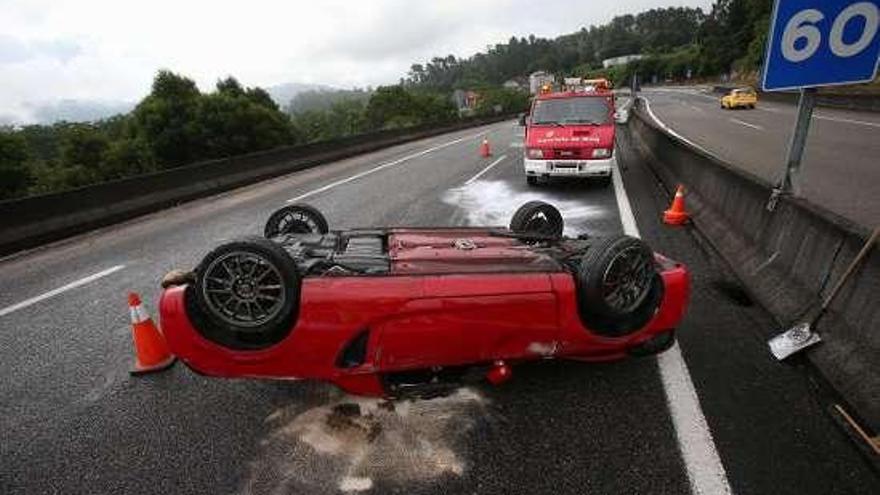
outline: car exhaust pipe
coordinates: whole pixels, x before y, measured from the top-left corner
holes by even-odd
[[[486,374],[486,379],[493,385],[498,386],[508,381],[512,376],[512,368],[502,360],[496,360]]]

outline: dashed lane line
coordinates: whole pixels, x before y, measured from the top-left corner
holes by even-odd
[[[732,491],[729,485],[726,472],[718,454],[714,441],[699,402],[695,388],[677,342],[672,347],[658,356],[657,361],[679,447],[686,469],[692,493],[696,495],[730,495]],[[636,237],[640,235],[622,179],[619,168],[616,164],[613,174],[613,183],[622,225],[626,234]]]
[[[37,303],[78,287],[88,284],[123,269],[125,265],[117,265],[107,269],[80,279],[42,294],[5,308],[0,309],[0,317],[4,316],[18,310],[23,309]]]
[[[506,155],[502,155],[497,159],[484,168],[479,172],[465,182],[465,185],[469,185],[475,181],[480,177],[506,158]]]
[[[338,180],[290,199],[286,203],[290,203],[298,201],[326,191],[349,182],[356,180],[382,170],[398,165],[402,163],[428,154],[433,152],[461,142],[476,138],[489,133],[489,128],[473,135],[460,138],[450,141],[441,144],[403,157],[377,166],[346,178]]]
[[[737,124],[748,127],[756,130],[763,131],[764,129],[763,127],[758,125],[749,123],[738,119],[732,118],[728,119],[730,121]]]

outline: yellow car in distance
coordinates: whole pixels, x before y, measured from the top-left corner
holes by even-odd
[[[740,88],[732,90],[721,98],[720,104],[722,109],[749,108],[755,108],[757,101],[757,95],[754,89],[750,88]]]

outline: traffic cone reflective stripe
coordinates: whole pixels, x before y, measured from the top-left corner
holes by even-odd
[[[480,155],[483,157],[487,157],[491,156],[490,146],[487,138],[484,137],[481,143],[480,148]]]
[[[686,212],[684,198],[684,189],[683,185],[678,185],[677,189],[670,208],[664,212],[663,218],[663,222],[669,225],[684,225],[689,219],[689,214]]]
[[[169,368],[175,363],[176,359],[171,353],[163,336],[146,312],[138,295],[132,292],[128,296],[132,325],[133,338],[135,351],[135,363],[129,373],[136,375],[159,371]]]

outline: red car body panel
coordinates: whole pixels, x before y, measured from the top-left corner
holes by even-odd
[[[545,272],[562,270],[561,266],[551,257],[529,249],[516,239],[490,235],[486,229],[440,229],[427,231],[423,229],[394,229],[389,237],[389,253],[392,265],[391,274],[437,274],[452,273],[456,274],[498,272],[504,273],[534,271]],[[475,249],[463,249],[454,247],[454,242],[458,239],[466,239],[474,244]]]
[[[397,229],[389,235],[389,251],[392,261],[391,274],[374,276],[312,277],[303,278],[298,318],[289,334],[278,344],[262,350],[232,350],[205,339],[187,318],[184,285],[163,290],[160,302],[161,326],[172,352],[197,372],[211,376],[325,380],[355,394],[380,396],[386,393],[382,383],[382,374],[433,367],[554,358],[597,361],[621,358],[632,348],[661,333],[674,329],[682,319],[689,295],[689,278],[686,268],[659,255],[655,256],[664,282],[663,300],[654,318],[642,329],[621,338],[602,337],[585,328],[578,314],[574,277],[547,256],[525,248],[514,240],[501,237],[480,237],[475,230],[467,230],[467,237],[486,248],[477,259],[461,255],[468,250],[449,250],[449,239],[464,232],[451,229],[437,232]],[[347,369],[336,365],[343,349],[364,331],[369,331],[364,363]],[[537,265],[551,270],[532,270]]]

